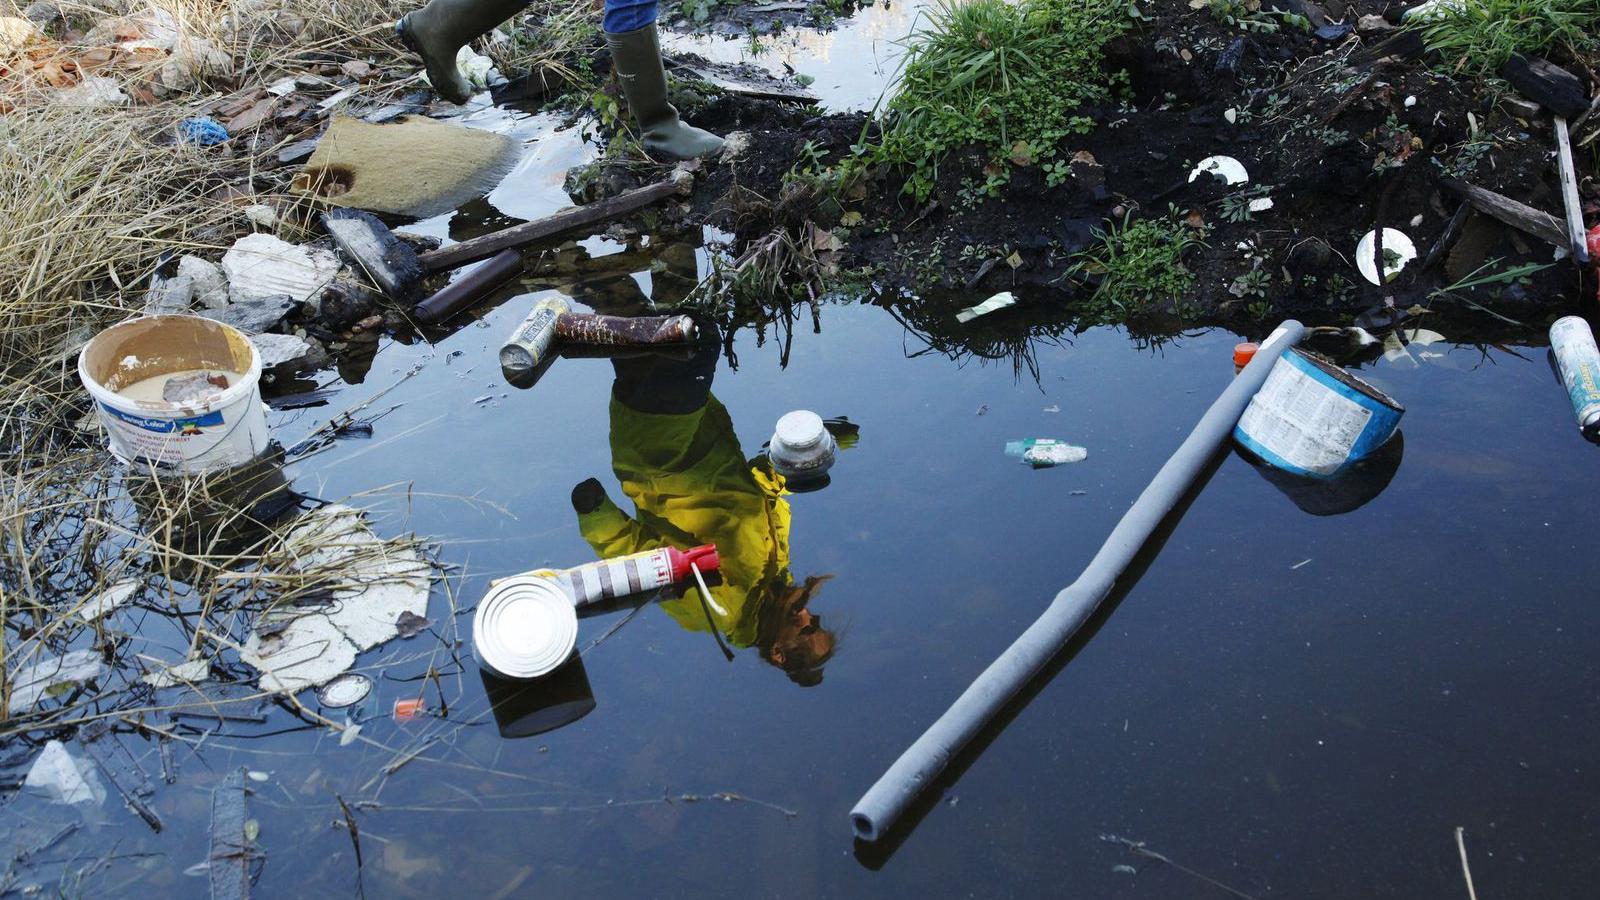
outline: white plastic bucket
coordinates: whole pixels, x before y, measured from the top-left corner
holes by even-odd
[[[225,324],[190,315],[162,315],[131,319],[101,332],[86,345],[77,361],[80,378],[93,398],[114,455],[123,460],[184,472],[203,472],[250,462],[268,447],[269,437],[259,386],[261,360],[254,346],[242,332]],[[201,403],[137,401],[118,392],[144,379],[195,369],[215,369],[243,373],[233,384]]]

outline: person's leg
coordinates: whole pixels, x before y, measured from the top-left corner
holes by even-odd
[[[473,91],[461,74],[456,62],[458,51],[471,41],[485,34],[523,9],[528,0],[432,0],[426,6],[407,15],[397,23],[396,30],[408,47],[422,57],[430,83],[443,98],[455,103],[465,103]]]
[[[664,67],[662,62],[656,23],[656,0],[605,0],[605,35],[628,106],[642,132],[642,142],[647,152],[677,159],[689,159],[719,152],[724,142],[720,137],[682,122],[676,109],[668,102]]]

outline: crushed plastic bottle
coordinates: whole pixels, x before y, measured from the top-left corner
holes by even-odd
[[[1007,442],[1005,449],[1007,455],[1020,458],[1021,462],[1037,468],[1050,467],[1058,465],[1079,462],[1087,458],[1087,449],[1052,438],[1031,438]]]

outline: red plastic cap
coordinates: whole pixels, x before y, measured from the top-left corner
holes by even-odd
[[[1244,342],[1236,345],[1233,352],[1233,361],[1235,365],[1241,367],[1248,364],[1259,348],[1259,345],[1253,342]]]
[[[680,551],[669,547],[669,555],[674,583],[690,577],[692,564],[699,569],[702,574],[718,571],[720,567],[720,558],[715,544],[707,544]]]
[[[1596,225],[1587,232],[1587,248],[1590,255],[1591,263],[1600,269],[1600,225]]]

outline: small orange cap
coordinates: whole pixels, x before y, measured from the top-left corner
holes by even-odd
[[[393,709],[393,716],[396,721],[409,721],[425,711],[425,702],[420,698],[396,699]]]
[[[1236,345],[1233,352],[1233,361],[1236,367],[1242,367],[1248,364],[1260,346],[1253,342],[1244,342]]]

